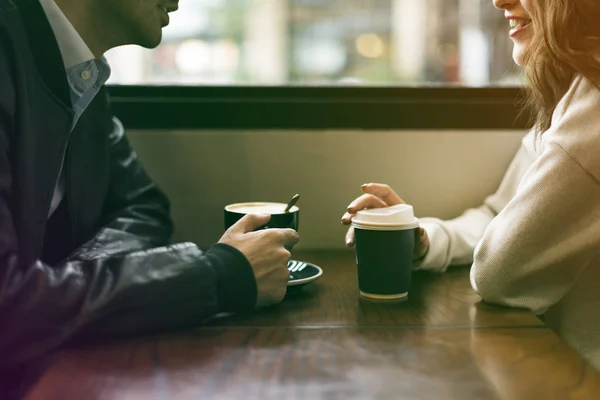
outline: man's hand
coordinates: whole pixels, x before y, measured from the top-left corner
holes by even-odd
[[[356,216],[357,212],[364,209],[381,208],[405,203],[390,186],[385,184],[371,183],[365,184],[361,187],[364,194],[360,196],[350,203],[340,222],[345,225],[349,225],[353,217]],[[415,232],[415,243],[414,258],[415,260],[423,257],[429,248],[429,239],[427,233],[423,228],[419,227]],[[354,229],[351,225],[346,234],[345,243],[348,248],[354,246]]]
[[[258,231],[253,230],[267,223],[271,219],[269,214],[258,215],[254,214],[248,214],[227,230],[218,242],[233,246],[244,254],[248,260],[253,270],[257,285],[257,307],[264,307],[281,301],[285,296],[289,274],[287,263],[291,256],[286,247],[291,249],[299,240],[299,234],[294,229],[266,229]]]

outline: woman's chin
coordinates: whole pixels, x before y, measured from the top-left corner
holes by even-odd
[[[515,63],[519,66],[524,66],[526,61],[526,47],[522,45],[516,43],[513,49],[512,57]]]
[[[524,66],[524,58],[521,54],[515,55],[513,53],[513,60],[516,65],[522,67]]]

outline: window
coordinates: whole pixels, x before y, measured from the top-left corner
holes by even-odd
[[[113,70],[109,83],[136,85],[265,85],[375,85],[398,86],[447,85],[478,86],[520,84],[519,74],[511,58],[512,45],[508,36],[508,24],[501,11],[494,9],[491,0],[180,0],[179,11],[171,14],[171,24],[163,30],[163,42],[157,49],[148,50],[129,45],[112,50],[106,54]]]

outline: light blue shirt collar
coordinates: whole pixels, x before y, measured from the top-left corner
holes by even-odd
[[[54,0],[39,0],[55,35],[56,40],[60,49],[70,88],[72,105],[75,112],[74,125],[102,86],[110,77],[110,68],[105,57],[97,60],[85,42]]]

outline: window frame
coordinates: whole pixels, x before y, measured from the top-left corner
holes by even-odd
[[[519,104],[524,92],[522,87],[499,87],[421,86],[409,87],[387,86],[183,86],[117,85],[107,85],[115,115],[119,117],[128,129],[256,130],[261,129],[298,130],[356,129],[363,130],[488,130],[529,129],[530,114],[520,112]]]

